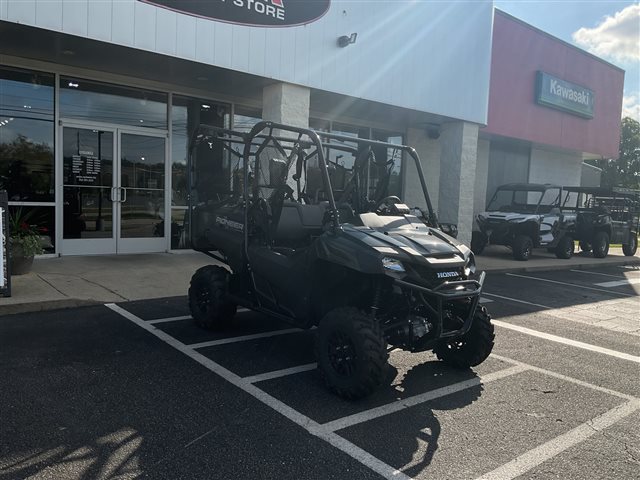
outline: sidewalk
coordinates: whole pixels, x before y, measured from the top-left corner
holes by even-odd
[[[216,262],[202,253],[191,252],[174,254],[168,253],[149,254],[42,258],[36,259],[31,274],[12,277],[12,297],[0,299],[0,315],[72,307],[90,304],[186,295],[191,276],[198,267]],[[543,251],[536,251],[528,262],[513,261],[510,250],[502,247],[488,247],[482,256],[477,257],[478,268],[489,273],[546,270],[586,269],[613,265],[640,264],[640,256],[625,257],[619,248],[611,250],[607,258],[599,259],[580,254],[569,260],[560,260]]]

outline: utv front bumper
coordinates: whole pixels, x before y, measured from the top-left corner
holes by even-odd
[[[419,350],[432,348],[431,342],[447,338],[459,337],[468,332],[471,327],[476,310],[478,306],[486,274],[485,272],[481,272],[477,280],[447,281],[433,288],[429,288],[395,278],[394,283],[402,289],[409,289],[420,298],[423,299],[422,304],[430,311],[433,322],[433,333],[428,337],[432,340],[420,346]],[[466,313],[462,316],[463,323],[460,329],[444,331],[445,303],[457,300],[465,300],[469,301],[465,306]]]

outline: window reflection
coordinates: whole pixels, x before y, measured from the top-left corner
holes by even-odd
[[[172,107],[172,143],[171,162],[172,180],[171,249],[190,248],[189,239],[188,193],[189,189],[188,182],[187,162],[188,158],[188,141],[195,128],[200,124],[204,124],[226,128],[230,128],[230,109],[228,105],[216,103],[208,100],[174,95]]]
[[[54,202],[54,82],[53,75],[19,70],[0,69],[0,188],[8,191],[9,201],[25,201]]]
[[[163,129],[167,129],[167,94],[160,93],[139,89],[129,88],[106,84],[68,77],[60,77],[60,117],[115,124]]]
[[[234,110],[233,125],[233,129],[237,131],[245,132],[249,132],[253,126],[262,120],[262,116],[260,110],[239,106],[236,106]]]

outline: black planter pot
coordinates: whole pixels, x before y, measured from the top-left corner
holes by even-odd
[[[12,276],[22,275],[30,272],[33,264],[34,256],[25,256],[21,244],[12,241],[11,247],[10,258],[10,267]]]

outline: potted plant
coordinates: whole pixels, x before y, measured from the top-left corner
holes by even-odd
[[[12,275],[21,275],[29,272],[33,262],[34,256],[43,253],[41,237],[41,230],[36,226],[29,223],[30,219],[35,210],[32,210],[25,213],[21,207],[17,207],[14,211],[10,213],[9,219],[10,235],[9,241],[10,251],[9,255]]]

